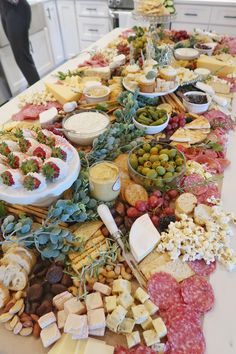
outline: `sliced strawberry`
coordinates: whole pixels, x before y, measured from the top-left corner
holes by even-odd
[[[30,175],[29,175],[24,178],[24,180],[23,185],[26,189],[31,191],[37,189],[38,189],[41,184],[41,181],[37,179],[37,178]]]
[[[43,159],[47,158],[46,157],[46,153],[42,147],[40,146],[38,146],[35,150],[34,148],[33,155]]]
[[[60,168],[54,163],[50,161],[43,165],[42,172],[46,179],[51,180],[58,178],[60,173]]]
[[[52,149],[52,157],[58,158],[64,161],[66,161],[67,157],[67,153],[59,147],[55,147],[53,148]]]
[[[11,151],[7,144],[4,142],[3,141],[0,145],[0,153],[5,156],[7,156]]]
[[[10,186],[14,185],[15,184],[12,174],[8,171],[6,171],[1,174],[2,181],[5,185]]]

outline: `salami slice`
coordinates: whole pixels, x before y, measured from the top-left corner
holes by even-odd
[[[188,263],[188,264],[191,268],[197,275],[204,276],[208,276],[215,271],[216,267],[216,262],[212,262],[209,264],[207,264],[202,258],[201,260],[197,260],[189,262]]]
[[[173,322],[173,323],[167,326],[167,333],[168,341],[171,347],[170,354],[204,354],[206,346],[204,336],[202,330],[195,323],[182,319],[183,320]]]
[[[204,277],[196,275],[193,276],[188,278],[184,280],[181,284],[181,292],[183,299],[185,303],[190,305],[192,308],[201,313],[205,313],[212,309],[212,308],[214,304],[214,294],[212,286],[210,285]]]
[[[190,175],[185,177],[183,183],[183,187],[185,192],[192,193],[197,196],[202,194],[206,192],[208,186],[204,185],[205,181],[203,177],[197,174],[192,174]]]
[[[168,274],[164,272],[160,272],[156,273],[149,279],[148,284],[148,292],[151,298],[151,299],[159,308],[164,310],[167,309],[174,304],[183,302],[180,291],[180,286],[176,279],[169,274]]]
[[[190,305],[184,304],[179,303],[172,306],[167,310],[165,311],[161,311],[160,314],[163,320],[166,324],[170,324],[176,321],[178,322],[182,320],[186,320],[194,323],[200,327],[201,327],[201,314],[191,307]]]
[[[207,156],[202,155],[200,156],[195,158],[195,161],[203,165],[204,165],[205,169],[209,172],[214,174],[219,173],[219,169],[220,171],[221,167],[217,159],[212,158]]]
[[[213,205],[207,200],[213,197],[217,199],[220,198],[220,192],[217,186],[213,184],[210,184],[207,188],[207,189],[204,194],[202,194],[197,197],[198,201],[198,203],[200,203],[208,205]]]

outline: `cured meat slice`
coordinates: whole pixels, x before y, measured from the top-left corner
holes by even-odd
[[[205,313],[212,309],[212,308],[214,304],[214,294],[212,286],[210,285],[204,277],[196,275],[193,276],[184,280],[181,284],[181,292],[183,299],[185,303],[190,305],[192,308],[201,313]]]
[[[182,320],[187,320],[194,323],[200,327],[201,327],[201,314],[190,306],[191,305],[179,303],[170,307],[168,310],[164,311],[160,311],[160,315],[166,324],[170,324],[177,321],[178,322]]]
[[[209,172],[215,174],[220,172],[221,168],[220,164],[217,159],[202,155],[200,156],[195,158],[195,161],[199,163],[204,165],[205,169]]]
[[[207,188],[208,187],[204,184],[205,182],[205,181],[203,177],[197,174],[192,174],[190,175],[185,177],[183,183],[183,187],[185,192],[192,193],[197,196],[198,195],[200,195],[206,192]]]
[[[188,264],[191,268],[197,275],[204,276],[208,276],[216,270],[216,262],[212,262],[209,264],[207,264],[202,258],[201,260],[197,260],[189,262],[188,263]]]
[[[171,354],[204,354],[206,347],[204,336],[202,331],[200,327],[193,322],[183,319],[182,320],[173,322],[169,325],[167,325],[167,335],[169,343],[171,348],[169,352]]]
[[[164,310],[167,309],[176,303],[180,303],[183,302],[181,296],[180,290],[180,286],[176,279],[169,274],[162,272],[155,273],[149,280],[147,288],[151,299],[159,308]]]
[[[207,191],[203,194],[202,194],[197,197],[198,201],[198,203],[209,205],[213,205],[208,200],[213,197],[217,199],[220,198],[220,192],[217,186],[213,184],[210,184],[207,189]]]

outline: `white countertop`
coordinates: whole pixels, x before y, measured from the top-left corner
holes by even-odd
[[[235,329],[236,309],[236,273],[230,273],[218,266],[217,270],[211,277],[210,281],[214,289],[216,301],[214,310],[205,316],[204,325],[204,330],[207,346],[206,354],[236,354],[236,333]],[[236,161],[235,157],[236,145],[236,132],[232,132],[230,136],[227,155],[232,164],[225,171],[222,193],[222,198],[225,209],[236,213],[236,185],[235,181],[236,171]],[[0,108],[0,122],[3,123],[9,120],[12,114],[19,110],[17,106],[18,98],[16,97]],[[74,68],[88,57],[88,53],[84,52],[76,58],[69,61],[58,68],[53,72],[62,71]],[[122,30],[118,28],[114,30],[95,43],[92,47],[104,48],[111,40],[115,39]],[[48,75],[25,92],[32,90],[36,91],[44,88],[43,81],[52,79],[51,75]],[[3,353],[8,354],[15,354],[12,350],[5,348]],[[234,245],[236,250],[236,238],[234,235]],[[0,335],[0,342],[3,335],[1,328]],[[31,353],[31,350],[25,350],[25,354]],[[14,342],[18,339],[13,336]],[[12,340],[11,346],[14,344]]]
[[[219,6],[236,6],[236,0],[200,0],[175,0],[175,4],[185,4],[202,5]]]

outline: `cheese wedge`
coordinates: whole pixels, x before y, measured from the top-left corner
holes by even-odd
[[[129,236],[129,242],[132,254],[137,262],[139,262],[149,254],[154,248],[160,240],[160,235],[159,233],[153,224],[148,214],[145,214],[140,217],[136,219],[131,228]]]
[[[201,142],[205,140],[207,136],[207,134],[199,129],[194,129],[194,130],[182,128],[179,128],[170,138],[170,140],[177,142],[188,142],[191,144],[196,144]]]
[[[214,56],[200,55],[200,56],[197,61],[197,67],[200,68],[205,68],[210,70],[211,72],[212,73],[222,77],[222,76],[226,76],[229,74],[233,74],[236,70],[236,66],[232,64],[228,64],[227,61],[222,61],[218,59],[217,60]]]
[[[66,354],[64,353],[70,354],[74,354],[77,345],[77,341],[72,340],[72,338],[70,334],[62,334],[61,338],[58,341],[50,350],[48,353],[49,354]]]
[[[55,97],[57,101],[63,105],[68,102],[74,101],[78,101],[80,99],[81,95],[81,93],[74,92],[70,87],[62,85],[51,83],[45,83],[45,85],[48,91]]]
[[[191,122],[185,125],[185,128],[190,129],[210,129],[210,124],[208,120],[203,116],[198,117],[200,118],[195,119]]]

